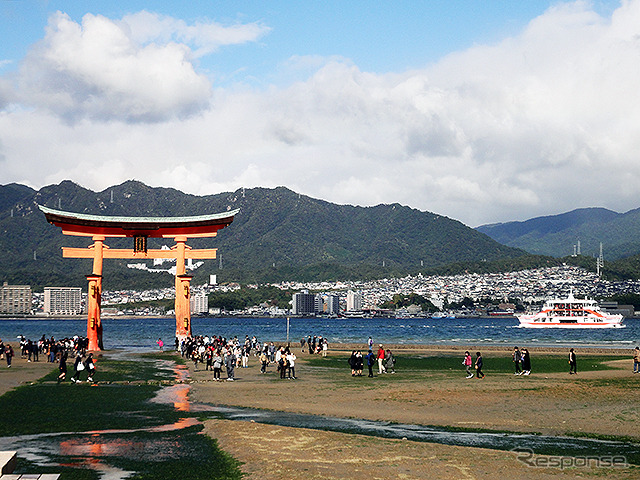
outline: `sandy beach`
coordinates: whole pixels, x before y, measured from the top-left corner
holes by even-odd
[[[344,359],[344,369],[325,368],[309,355],[297,352],[296,380],[280,380],[273,366],[262,376],[256,357],[251,357],[249,368],[236,369],[236,382],[212,382],[212,373],[199,364],[197,371],[189,361],[190,402],[249,407],[271,410],[414,424],[561,435],[612,435],[640,441],[640,418],[637,407],[640,403],[640,375],[633,376],[628,351],[614,352],[626,356],[608,363],[612,369],[580,373],[576,376],[560,373],[519,377],[486,369],[486,379],[465,379],[462,366],[451,371],[403,371],[399,364],[396,374],[378,375],[374,378],[352,377],[346,361],[353,345],[342,345],[329,351],[329,358]],[[259,424],[251,421],[206,420],[204,432],[216,440],[224,451],[243,463],[242,469],[249,479],[293,479],[394,478],[413,479],[550,478],[599,478],[626,479],[637,478],[638,468],[625,466],[607,468],[593,464],[571,468],[545,467],[550,459],[542,456],[542,462],[533,467],[530,460],[515,452],[380,438],[362,435]],[[9,369],[4,360],[0,364],[0,394],[25,383],[33,382],[57,367],[44,361],[29,362],[17,356]],[[399,356],[460,355],[461,349],[452,347],[392,346]],[[486,358],[509,354],[508,350],[483,348]],[[564,349],[546,349],[544,353],[565,355]],[[579,353],[615,353],[583,350]]]
[[[236,369],[237,382],[210,382],[211,372],[190,368],[193,382],[190,397],[192,401],[339,417],[359,418],[403,423],[561,435],[571,434],[624,436],[640,441],[640,416],[635,406],[640,403],[640,389],[621,387],[614,379],[634,378],[628,359],[615,360],[608,365],[615,369],[569,375],[564,373],[515,377],[511,374],[494,374],[488,369],[486,379],[465,379],[463,370],[448,372],[404,372],[399,367],[396,374],[379,375],[374,378],[352,377],[346,361],[352,346],[341,346],[328,354],[345,359],[343,371],[307,365],[310,355],[298,353],[296,369],[298,380],[279,380],[272,366],[266,375],[261,375],[255,357],[247,369]],[[252,422],[207,420],[205,432],[218,440],[223,449],[244,463],[243,469],[250,478],[330,479],[366,477],[373,478],[439,479],[478,478],[568,478],[583,477],[636,478],[636,468],[604,468],[596,466],[566,469],[533,467],[518,459],[517,453],[466,447],[450,446],[403,440],[391,440],[360,435],[265,425]],[[401,355],[441,355],[445,353],[459,353],[460,349],[448,347],[393,347]],[[485,355],[509,355],[509,350],[484,348]],[[565,356],[563,349],[548,349],[544,352]]]
[[[57,370],[59,365],[46,362],[46,357],[41,354],[38,362],[29,362],[21,357],[18,348],[17,355],[13,357],[11,369],[7,367],[6,359],[0,359],[0,396],[8,391],[19,386],[33,382],[41,378],[53,370]],[[17,345],[13,345],[15,351]]]

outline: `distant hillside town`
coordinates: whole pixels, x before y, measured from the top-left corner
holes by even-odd
[[[417,296],[427,300],[437,313],[447,309],[456,309],[449,314],[465,316],[479,316],[495,313],[512,314],[516,308],[540,305],[547,299],[565,296],[571,291],[576,297],[585,296],[598,299],[608,299],[617,295],[632,294],[640,290],[640,281],[607,281],[579,267],[566,265],[497,274],[469,274],[450,276],[410,276],[369,281],[317,282],[313,283],[291,282],[272,283],[267,286],[294,292],[287,307],[270,305],[265,301],[241,310],[209,307],[209,298],[220,293],[240,291],[241,286],[236,283],[218,285],[213,274],[207,284],[191,286],[191,312],[195,315],[310,316],[426,316],[434,313],[412,303],[398,308],[381,307],[395,298]],[[85,311],[86,295],[79,287],[45,287],[44,293],[33,293],[28,285],[9,285],[5,282],[1,290],[0,315],[80,315]],[[172,315],[172,310],[149,306],[139,307],[140,303],[174,299],[174,287],[143,291],[123,290],[102,292],[103,315]],[[607,303],[606,308],[623,311],[626,317],[634,315],[633,307]],[[245,285],[249,289],[258,289],[264,285]]]

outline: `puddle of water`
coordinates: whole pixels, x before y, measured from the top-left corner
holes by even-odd
[[[176,384],[159,389],[155,396],[151,401],[155,403],[166,404],[172,404],[177,411],[188,412],[191,410],[191,406],[188,397],[190,386],[185,384]]]
[[[362,434],[389,438],[404,439],[450,445],[486,448],[498,450],[531,449],[537,453],[571,455],[569,456],[618,455],[626,456],[629,463],[640,464],[640,445],[631,443],[567,437],[526,434],[450,431],[442,428],[355,419],[328,417],[223,406],[195,405],[193,410],[213,413],[216,417],[233,420],[253,421],[266,424]]]

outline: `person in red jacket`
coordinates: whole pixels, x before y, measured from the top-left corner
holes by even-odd
[[[381,374],[386,373],[386,369],[384,365],[385,353],[385,351],[382,344],[379,344],[379,349],[377,353],[378,364],[379,368],[379,374]]]

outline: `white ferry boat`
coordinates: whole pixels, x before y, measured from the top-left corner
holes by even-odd
[[[533,314],[524,314],[516,315],[520,322],[520,327],[533,328],[622,328],[623,315],[617,314],[612,314],[602,311],[596,301],[591,299],[576,299],[571,292],[566,299],[555,299],[546,301],[540,312]]]

